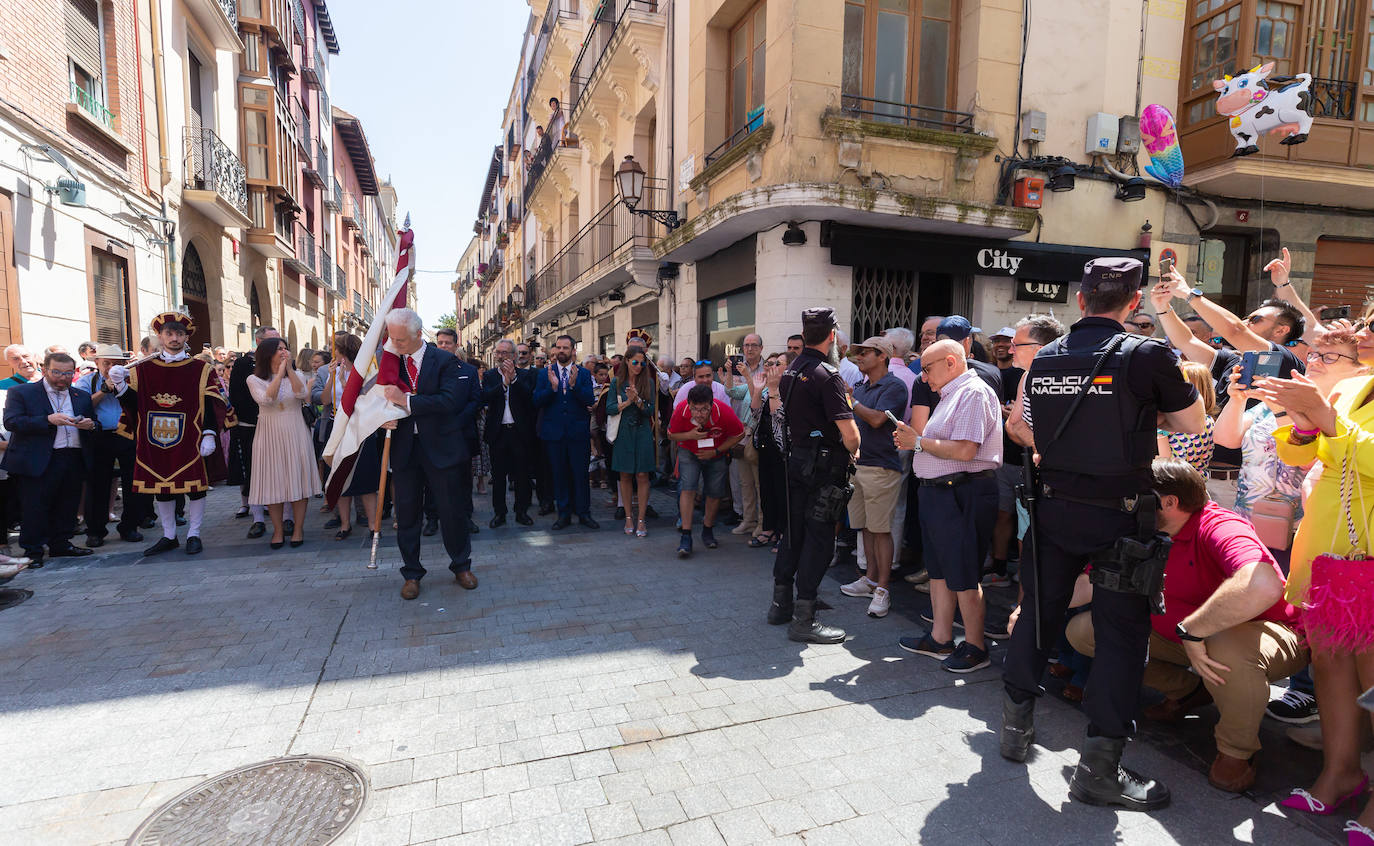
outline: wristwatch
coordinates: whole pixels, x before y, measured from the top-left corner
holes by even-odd
[[[1182,622],[1176,623],[1176,633],[1181,640],[1187,642],[1204,642],[1205,639],[1191,634],[1187,631]]]
[[[1204,291],[1199,288],[1195,287],[1190,289],[1188,296],[1186,301],[1190,302],[1194,298],[1204,296]]]
[[[913,449],[914,453],[923,453],[922,440],[923,442],[923,436],[917,434]]]

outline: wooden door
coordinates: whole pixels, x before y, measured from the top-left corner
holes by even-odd
[[[1374,241],[1359,241],[1322,238],[1318,240],[1315,272],[1309,304],[1314,311],[1329,307],[1349,306],[1353,315],[1359,315],[1370,298],[1374,296]]]
[[[0,349],[10,344],[22,342],[21,319],[17,270],[14,262],[13,215],[11,195],[0,190]],[[0,360],[0,374],[6,377],[12,374],[12,370],[5,361]]]

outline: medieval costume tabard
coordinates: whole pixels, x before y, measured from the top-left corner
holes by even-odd
[[[136,441],[135,490],[142,494],[192,494],[206,491],[210,483],[224,478],[226,469],[219,449],[204,459],[200,454],[201,436],[206,432],[217,433],[232,423],[225,401],[218,390],[213,366],[201,360],[184,355],[174,360],[162,355],[144,361],[130,369],[129,388],[120,398],[124,411],[119,431]]]
[[[175,498],[186,495],[188,524],[186,552],[193,555],[201,550],[200,532],[203,519],[206,493],[211,482],[224,479],[226,468],[218,446],[218,432],[234,424],[233,415],[219,391],[213,365],[192,357],[184,350],[175,354],[164,351],[110,377],[114,383],[122,383],[119,393],[122,415],[118,432],[135,440],[136,461],[132,481],[137,492],[152,494],[164,537],[144,553],[151,556],[178,547]],[[157,334],[166,326],[183,329],[189,337],[195,328],[189,316],[169,311],[154,318],[151,329]],[[210,454],[202,458],[202,444]]]

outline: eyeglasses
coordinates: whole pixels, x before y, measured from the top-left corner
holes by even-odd
[[[641,367],[644,365],[644,361],[640,360],[631,360],[627,363],[631,366],[636,367]]]
[[[1253,325],[1261,322],[1269,318],[1269,316],[1256,313],[1245,318],[1245,322],[1249,325]]]
[[[1142,328],[1155,329],[1155,323],[1148,321],[1131,321],[1130,324],[1138,328]]]
[[[75,370],[49,370],[48,373],[49,376],[58,378],[71,377],[75,376]]]
[[[1037,342],[1023,342],[1019,343],[1013,342],[1010,346],[1014,348],[1031,347],[1040,347],[1044,345]]]
[[[708,359],[694,361],[694,366],[712,366],[712,361]]]
[[[1346,359],[1354,362],[1359,363],[1358,358],[1343,354],[1331,352],[1327,353],[1321,353],[1313,351],[1307,354],[1306,359],[1309,362],[1314,362],[1320,359],[1325,365],[1332,365],[1337,363],[1341,359]]]

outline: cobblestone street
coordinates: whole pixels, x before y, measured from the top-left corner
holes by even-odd
[[[592,497],[603,530],[549,533],[545,517],[534,527],[485,528],[490,506],[479,497],[474,558],[480,589],[464,592],[444,569],[437,537],[425,539],[427,576],[419,600],[402,602],[393,534],[383,533],[381,570],[368,572],[366,540],[329,541],[313,502],[303,549],[274,551],[243,537],[248,521],[230,519],[238,497],[224,488],[211,494],[204,555],[139,559],[140,545],[114,543],[89,560],[60,559],[10,582],[36,595],[0,614],[0,770],[7,774],[0,824],[6,844],[120,844],[162,803],[198,781],[230,769],[281,755],[330,754],[361,764],[372,789],[361,817],[341,843],[572,844],[590,841],[643,844],[1099,843],[1317,843],[1335,840],[1343,815],[1324,828],[1279,815],[1272,801],[1315,774],[1318,758],[1267,724],[1258,790],[1236,798],[1206,785],[1213,709],[1178,730],[1150,730],[1127,752],[1127,763],[1173,787],[1174,805],[1155,815],[1120,813],[1069,802],[1066,788],[1085,720],[1074,707],[1050,695],[1038,710],[1038,748],[1028,767],[1011,765],[997,755],[1001,648],[990,669],[960,678],[896,647],[897,636],[917,630],[926,598],[899,582],[891,616],[872,621],[837,589],[852,574],[833,569],[822,590],[852,638],[842,645],[802,647],[764,623],[772,556],[724,533],[721,548],[677,561],[671,517],[651,522],[649,539],[625,538],[597,490]],[[653,504],[667,516],[671,500],[656,490]]]

